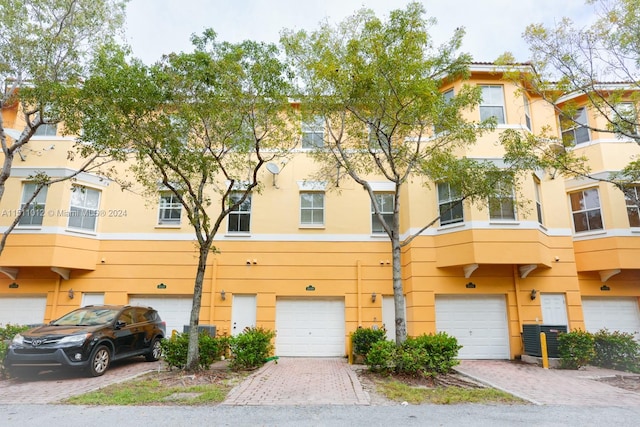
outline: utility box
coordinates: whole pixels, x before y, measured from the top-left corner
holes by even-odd
[[[216,326],[214,325],[200,325],[199,324],[198,329],[199,334],[205,333],[212,337],[216,337]],[[188,325],[184,325],[183,328],[183,333],[188,333],[190,330],[190,326]]]
[[[567,325],[551,325],[529,324],[524,324],[522,337],[524,345],[524,353],[531,356],[542,357],[542,351],[540,339],[540,333],[544,332],[546,336],[547,348],[547,354],[549,358],[559,358],[558,343],[558,334],[567,332]]]

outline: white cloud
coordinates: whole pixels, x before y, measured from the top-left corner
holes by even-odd
[[[191,50],[190,35],[201,34],[204,29],[211,28],[217,32],[219,39],[234,42],[250,39],[277,43],[281,31],[286,28],[295,30],[304,29],[311,31],[317,27],[319,22],[326,19],[333,23],[338,23],[363,6],[374,10],[381,17],[387,16],[390,10],[405,7],[409,0],[325,0],[319,1],[295,0],[131,0],[127,9],[127,42],[133,47],[134,55],[149,63],[158,60],[163,54]],[[530,55],[521,37],[527,25],[534,23],[553,24],[566,15],[582,25],[592,19],[592,9],[581,0],[422,0],[429,16],[434,16],[439,22],[433,29],[434,40],[441,42],[449,38],[456,27],[466,27],[463,50],[472,54],[476,61],[493,61],[504,51],[511,51],[519,61],[525,61]]]

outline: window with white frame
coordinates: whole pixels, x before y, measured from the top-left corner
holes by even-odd
[[[390,147],[389,139],[383,124],[379,124],[378,126],[371,124],[369,126],[369,148],[373,150],[382,150],[389,153]]]
[[[167,191],[160,194],[158,222],[159,225],[179,225],[181,222],[181,218],[182,206],[177,195],[172,192]]]
[[[532,130],[532,125],[530,109],[530,104],[529,100],[527,96],[523,94],[523,100],[525,119],[525,123],[526,127],[530,130]]]
[[[512,185],[502,182],[498,182],[495,187],[495,193],[489,197],[489,212],[491,220],[516,220],[515,211],[515,197]]]
[[[231,211],[228,216],[228,232],[233,233],[246,233],[250,232],[251,206],[251,195],[248,195],[246,199]],[[241,200],[243,193],[234,193],[230,195],[230,203],[233,205],[237,203]]]
[[[57,124],[41,124],[36,130],[34,134],[34,136],[56,136],[57,134]]]
[[[614,109],[611,113],[610,121],[611,127],[616,134],[625,137],[632,137],[638,134],[638,115],[635,106],[632,102],[623,102],[615,105]]]
[[[640,227],[640,186],[631,186],[624,189],[624,193],[626,204],[628,218],[630,227]]]
[[[323,192],[300,192],[300,224],[304,226],[320,226],[324,225],[324,200],[325,196]]]
[[[394,204],[395,198],[394,194],[386,193],[375,193],[374,196],[378,205],[381,214],[386,224],[391,228],[393,221]],[[374,206],[372,201],[371,205],[372,225],[372,233],[384,233],[384,226],[380,222],[375,212]]]
[[[534,183],[535,201],[537,220],[539,224],[543,225],[543,213],[542,209],[541,188],[541,184],[538,178],[534,176]]]
[[[454,96],[454,89],[452,88],[442,93],[443,99],[445,103],[446,104],[450,103]],[[441,126],[434,125],[433,129],[434,133],[434,135],[438,135],[442,133],[446,130]]]
[[[42,187],[33,201],[29,205],[29,207],[25,209],[26,203],[33,195],[37,188],[37,183],[27,182],[23,184],[21,204],[20,208],[22,215],[19,221],[19,226],[42,226],[45,209],[45,204],[48,187],[46,186]]]
[[[316,116],[309,120],[302,121],[301,132],[302,130],[302,138],[301,147],[304,149],[309,149],[320,148],[324,146],[324,119],[320,116]]]
[[[590,135],[588,127],[587,110],[583,107],[577,110],[573,118],[562,116],[561,117],[560,123],[562,131],[562,138],[566,145],[581,144],[590,141]]]
[[[69,214],[68,227],[86,231],[95,231],[97,219],[99,215],[100,191],[82,186],[73,186],[71,194],[71,198]]]
[[[486,120],[492,117],[496,117],[497,124],[505,124],[505,113],[504,102],[503,85],[481,85],[482,95],[482,100],[480,104],[480,117],[482,121]]]
[[[599,192],[597,188],[590,188],[588,189],[569,193],[575,232],[581,232],[604,229],[603,224],[599,196]]]
[[[440,225],[443,225],[462,222],[464,220],[463,211],[463,203],[459,192],[448,183],[438,183],[437,187],[440,222]]]

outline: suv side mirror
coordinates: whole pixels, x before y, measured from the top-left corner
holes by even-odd
[[[120,329],[126,326],[126,322],[119,320],[115,322],[115,329]]]

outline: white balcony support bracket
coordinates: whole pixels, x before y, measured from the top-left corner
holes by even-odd
[[[611,269],[607,270],[603,270],[599,271],[600,278],[603,283],[613,276],[620,273],[622,269]]]
[[[465,278],[469,278],[473,273],[479,266],[480,265],[473,263],[475,264],[468,264],[463,266],[463,269]]]
[[[525,279],[528,275],[530,273],[538,267],[537,264],[530,264],[526,265],[522,265],[518,267],[520,275],[521,278]]]
[[[16,280],[19,270],[18,268],[0,267],[0,273],[4,274],[8,277],[13,280]]]
[[[70,279],[70,276],[71,270],[66,268],[56,267],[51,267],[51,270],[56,273],[60,275],[63,279],[68,280]]]

